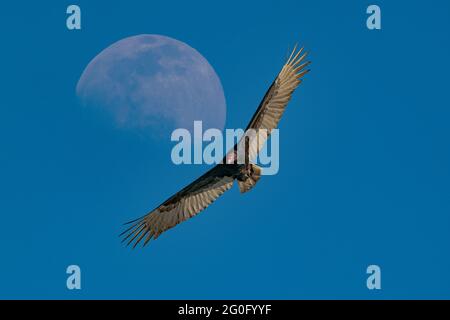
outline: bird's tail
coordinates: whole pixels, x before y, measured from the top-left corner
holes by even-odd
[[[241,193],[244,193],[248,191],[254,186],[255,186],[257,181],[260,179],[261,175],[261,168],[258,166],[254,164],[250,164],[250,169],[247,178],[244,180],[238,180],[238,185]]]

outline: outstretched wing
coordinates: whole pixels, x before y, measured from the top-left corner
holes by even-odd
[[[287,61],[269,88],[252,118],[246,129],[246,133],[248,142],[244,145],[245,139],[241,139],[237,148],[246,148],[246,153],[251,161],[254,161],[257,155],[264,145],[272,130],[277,127],[279,122],[294,91],[301,82],[304,75],[311,70],[306,69],[310,62],[304,62],[307,53],[303,53],[303,48],[297,51],[295,47]]]
[[[157,208],[146,215],[136,220],[130,222],[131,226],[120,235],[124,236],[123,241],[128,241],[127,246],[134,241],[134,248],[145,236],[144,247],[152,238],[156,239],[161,233],[194,216],[204,209],[208,206],[225,192],[232,187],[234,179],[233,174],[236,167],[232,166],[217,165],[202,176],[167,200]]]

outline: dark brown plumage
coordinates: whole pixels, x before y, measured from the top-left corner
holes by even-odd
[[[257,139],[250,139],[246,142],[244,138],[229,152],[222,163],[215,166],[199,178],[168,199],[155,209],[139,219],[129,222],[131,226],[121,234],[128,245],[133,243],[134,247],[142,241],[144,246],[152,239],[156,239],[161,233],[190,218],[202,211],[225,192],[231,188],[236,179],[241,192],[245,192],[251,189],[260,178],[261,170],[257,165],[251,163],[256,157],[270,134],[272,129],[276,128],[293,92],[301,82],[304,75],[310,70],[305,68],[310,62],[304,62],[307,53],[302,54],[303,48],[297,51],[295,47],[289,58],[269,88],[247,127],[246,131],[253,128],[257,133]],[[245,142],[245,163],[241,164],[237,163],[237,148]]]

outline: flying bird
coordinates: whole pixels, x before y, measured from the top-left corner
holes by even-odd
[[[257,139],[249,139],[244,137],[227,153],[222,162],[218,164],[196,180],[172,196],[156,208],[141,218],[128,222],[131,226],[122,233],[123,242],[127,241],[127,245],[133,244],[133,248],[143,240],[143,247],[152,239],[158,238],[163,232],[196,215],[203,210],[233,186],[236,180],[241,193],[247,192],[257,183],[261,175],[261,168],[252,162],[270,135],[271,130],[277,127],[280,119],[285,110],[293,92],[301,82],[304,75],[310,71],[307,67],[310,62],[305,62],[306,52],[302,54],[303,48],[298,51],[296,45],[286,62],[266,93],[247,127],[246,132],[251,129],[258,132]],[[245,161],[238,161],[238,149],[245,142]]]

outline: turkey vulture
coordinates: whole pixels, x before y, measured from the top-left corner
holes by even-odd
[[[255,157],[269,136],[272,129],[276,128],[293,92],[301,82],[303,76],[310,70],[305,68],[310,62],[304,62],[307,53],[302,54],[303,48],[297,51],[296,46],[266,93],[247,127],[246,132],[250,129],[258,132],[258,139],[246,139],[245,135],[227,154],[222,162],[218,164],[196,180],[168,199],[155,209],[142,217],[127,223],[132,225],[120,235],[128,245],[134,242],[133,248],[144,239],[143,247],[152,239],[156,239],[161,233],[198,214],[224,193],[231,188],[236,179],[240,190],[243,194],[252,188],[260,178],[261,168],[251,162]],[[237,161],[238,155],[238,145],[245,142],[245,161]],[[265,133],[259,135],[259,130]]]

